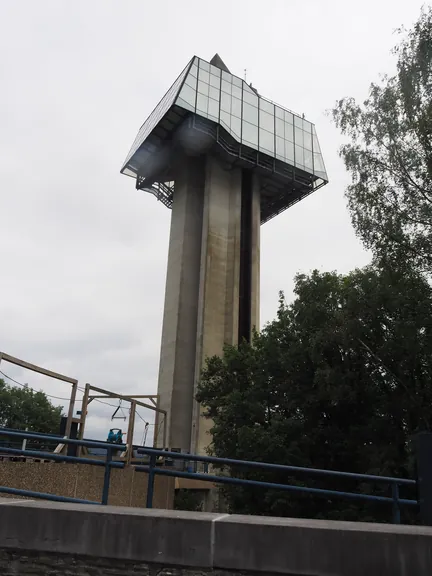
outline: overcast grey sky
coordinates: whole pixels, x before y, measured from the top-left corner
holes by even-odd
[[[294,273],[315,268],[345,272],[369,260],[353,233],[342,193],[349,180],[337,152],[342,140],[324,112],[344,95],[364,99],[370,82],[378,80],[379,74],[395,70],[390,50],[396,40],[394,30],[402,24],[409,26],[418,18],[423,2],[416,0],[365,0],[361,3],[342,0],[238,0],[211,2],[193,0],[0,0],[0,271],[0,350],[113,391],[144,394],[156,392],[170,217],[170,211],[151,196],[135,190],[133,180],[118,173],[139,127],[194,53],[208,60],[218,51],[232,72],[242,77],[246,67],[248,80],[265,96],[315,121],[331,184],[263,226],[261,252],[261,321],[273,319],[280,289],[291,299]],[[69,386],[2,363],[1,370],[25,383],[61,397],[69,397]],[[111,408],[100,404],[90,409],[87,435],[104,438],[111,425]],[[143,423],[139,420],[135,440],[140,441]]]

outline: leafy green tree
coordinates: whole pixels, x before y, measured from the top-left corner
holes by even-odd
[[[414,477],[411,439],[417,432],[432,429],[432,297],[430,285],[413,270],[378,269],[372,266],[346,275],[314,272],[310,276],[300,275],[296,277],[294,302],[288,306],[281,295],[277,318],[254,336],[252,343],[226,348],[223,357],[210,357],[203,373],[196,399],[206,407],[206,415],[213,420],[211,452],[218,456],[361,473],[407,477]],[[348,500],[319,498],[260,488],[229,487],[225,491],[229,506],[233,512],[347,519],[390,520],[392,507]],[[341,478],[317,478],[236,468],[231,471],[232,475],[280,483],[304,484],[313,487],[391,495],[390,486],[364,484]]]
[[[202,511],[203,507],[202,496],[197,492],[192,490],[184,489],[179,489],[175,491],[174,504],[174,510],[197,511]]]
[[[62,407],[57,407],[53,406],[45,394],[41,391],[37,392],[27,387],[17,387],[7,385],[4,380],[0,379],[0,426],[22,430],[28,429],[37,432],[58,434],[62,412]],[[4,436],[0,441],[4,440]]]
[[[367,248],[371,248],[376,257],[389,261],[393,266],[409,261],[422,271],[431,274],[432,270],[432,31],[432,7],[423,11],[415,26],[407,33],[402,30],[403,37],[394,51],[397,58],[397,73],[392,77],[385,76],[379,84],[372,84],[366,101],[360,106],[352,97],[338,101],[333,111],[334,121],[344,135],[351,141],[341,148],[341,155],[353,180],[346,192],[350,212],[355,230]]]

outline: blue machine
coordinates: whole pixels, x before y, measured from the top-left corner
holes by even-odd
[[[123,442],[122,435],[123,437],[122,431],[121,429],[117,429],[113,428],[114,429],[110,429],[107,440],[107,442],[115,444],[122,444]]]

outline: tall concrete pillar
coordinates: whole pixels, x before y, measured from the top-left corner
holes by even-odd
[[[261,203],[260,192],[260,184],[258,176],[254,175],[252,186],[252,212],[251,216],[252,220],[251,239],[252,254],[251,273],[251,328],[259,331],[260,321],[260,240],[261,218],[260,201]]]
[[[172,214],[158,390],[161,408],[168,411],[168,446],[203,454],[211,439],[208,433],[213,424],[203,416],[203,410],[195,400],[197,387],[206,358],[222,354],[225,344],[236,345],[240,338],[249,338],[253,328],[258,327],[259,307],[259,246],[260,210],[259,183],[252,173],[239,168],[226,168],[215,156],[182,158],[176,171],[176,190]],[[161,433],[157,445],[161,445]]]
[[[194,400],[195,356],[195,349],[200,273],[203,201],[205,176],[205,164],[202,158],[197,158],[184,156],[178,163],[176,174],[176,192],[173,204],[170,235],[161,349],[158,387],[159,407],[167,412],[167,439],[169,447],[188,449],[191,441],[190,430]],[[156,423],[157,446],[162,446],[162,423],[159,417]]]
[[[206,172],[201,251],[201,268],[195,371],[195,392],[206,357],[221,355],[225,344],[236,344],[238,339],[239,305],[240,247],[241,189],[241,169],[225,170],[216,158],[209,156],[206,162]],[[192,440],[191,451],[203,454],[211,439],[208,433],[213,423],[203,417],[200,405],[195,401],[192,422]]]

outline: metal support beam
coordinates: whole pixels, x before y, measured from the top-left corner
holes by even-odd
[[[126,443],[127,444],[126,463],[128,465],[130,464],[133,456],[133,437],[135,421],[136,407],[136,401],[132,400],[131,402],[127,434]]]
[[[0,351],[0,359],[1,359],[10,363],[44,375],[52,378],[73,384],[77,384],[78,380],[65,376],[65,375],[48,370],[36,365],[27,362],[14,357]]]
[[[89,398],[90,384],[86,383],[85,390],[82,402],[81,415],[80,423],[78,433],[78,439],[81,440],[83,439],[87,413],[87,409],[89,402]],[[80,445],[77,450],[77,456],[80,457],[81,451],[82,446]]]
[[[156,406],[156,401],[153,399],[157,399],[159,395],[129,395],[125,394],[127,395],[122,395],[130,399],[150,399]],[[119,395],[115,393],[108,392],[104,394],[92,394],[91,397],[92,399],[101,398],[105,398],[110,397],[115,398],[119,398]]]
[[[107,398],[107,397],[111,398],[124,400],[130,402],[134,399],[139,397],[137,396],[132,397],[128,396],[110,392],[92,385],[91,384],[90,389],[104,395],[102,396],[98,396],[92,395],[90,396],[92,399],[98,397]],[[146,408],[148,408],[154,411],[157,410],[161,413],[166,414],[166,410],[156,409],[153,405],[147,404],[137,400],[136,404]]]
[[[163,424],[163,433],[162,448],[167,448],[167,412],[159,408],[160,402],[160,397],[158,394],[157,401],[154,435],[153,446],[155,448],[160,448],[158,444],[160,433],[160,429]]]
[[[70,396],[70,398],[68,414],[67,419],[65,433],[66,438],[70,438],[73,417],[76,397],[77,389],[77,382],[76,382],[72,384],[71,398]]]
[[[69,439],[70,436],[72,423],[77,390],[78,384],[78,380],[44,368],[17,358],[3,352],[0,352],[0,360],[3,360],[20,367],[49,377],[55,379],[72,384],[72,388],[66,425],[65,434]]]
[[[166,448],[167,428],[167,412],[159,408],[159,395],[139,395],[129,396],[113,392],[94,386],[90,384],[86,384],[86,388],[83,400],[82,415],[80,430],[80,438],[84,438],[85,418],[85,414],[90,403],[94,400],[110,398],[129,402],[131,406],[131,411],[128,426],[128,439],[127,444],[130,445],[129,439],[130,437],[133,444],[133,431],[137,405],[151,410],[156,413],[156,421],[164,424],[163,443],[163,447]],[[150,399],[152,404],[143,403],[140,399]],[[130,459],[127,453],[127,461],[130,462]],[[163,420],[160,422],[160,415],[162,415]],[[90,394],[93,390],[96,394]],[[155,437],[156,433],[157,428],[155,428]]]

